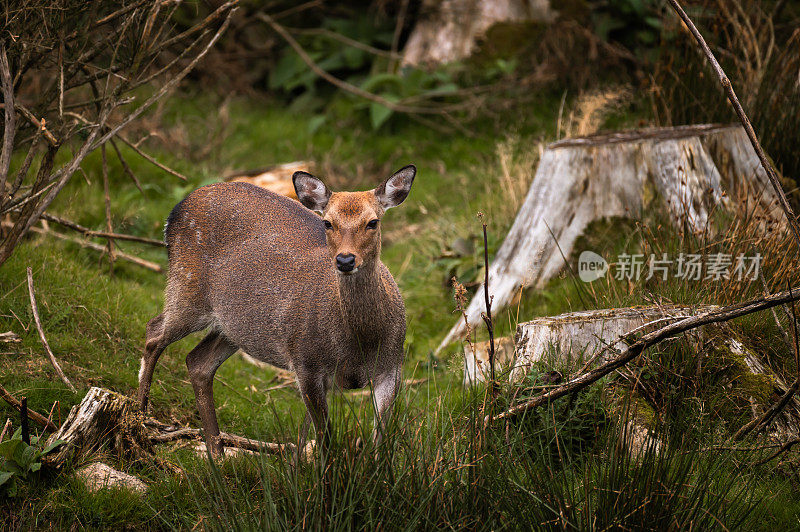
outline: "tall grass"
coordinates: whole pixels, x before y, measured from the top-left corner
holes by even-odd
[[[368,435],[351,420],[338,424],[328,457],[297,466],[291,461],[258,455],[211,465],[192,472],[190,483],[197,505],[192,522],[182,523],[190,528],[198,524],[213,530],[284,530],[307,529],[346,530],[400,530],[441,528],[485,530],[512,529],[603,530],[613,528],[644,530],[756,528],[770,519],[768,506],[764,504],[765,486],[744,456],[704,452],[698,439],[662,426],[657,436],[642,443],[635,440],[626,423],[588,424],[580,413],[603,410],[600,389],[583,394],[568,409],[558,403],[533,413],[515,424],[482,429],[482,392],[463,396],[455,408],[439,406],[423,412],[401,407],[381,444],[366,443],[360,451],[353,443],[355,437]]]

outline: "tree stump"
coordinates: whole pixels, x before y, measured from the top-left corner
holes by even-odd
[[[555,15],[550,8],[550,0],[423,0],[419,20],[410,35],[403,52],[402,64],[427,65],[446,63],[469,57],[477,41],[493,24],[501,22],[550,21]]]
[[[143,423],[145,418],[135,401],[128,397],[106,389],[92,387],[79,405],[73,407],[61,428],[49,437],[48,445],[58,440],[66,442],[58,449],[46,458],[52,465],[59,466],[72,456],[83,456],[97,451],[103,448],[118,459],[129,460],[146,460],[155,459],[148,434]]]
[[[659,306],[607,309],[569,313],[551,317],[546,317],[519,324],[517,328],[514,361],[510,364],[509,379],[512,383],[521,383],[534,363],[541,361],[559,364],[580,363],[588,370],[613,358],[615,349],[625,347],[625,339],[657,329],[672,321],[711,310],[714,306],[690,306],[668,305]],[[754,418],[789,389],[789,385],[761,361],[761,357],[736,337],[725,324],[712,324],[693,330],[688,337],[698,351],[707,353],[707,363],[719,370],[724,366],[726,375],[724,388],[718,391],[733,403],[737,401],[752,409]],[[788,405],[769,425],[770,436],[779,441],[800,437],[800,398],[794,395]],[[640,425],[645,402],[639,401],[634,417]],[[619,410],[621,405],[614,403],[610,409]],[[470,352],[465,348],[465,356]]]
[[[560,358],[566,357],[590,359],[594,357],[594,364],[600,364],[614,357],[616,350],[625,348],[625,339],[633,333],[647,332],[664,325],[671,321],[714,309],[710,306],[695,307],[671,306],[657,306],[605,309],[567,313],[556,316],[539,318],[518,325],[516,333],[515,360],[508,378],[513,382],[521,381],[529,370],[532,364],[544,359],[549,353],[555,353]],[[697,330],[702,335],[703,327]]]
[[[577,240],[591,222],[608,217],[640,218],[643,211],[657,200],[677,227],[699,233],[708,230],[710,213],[716,208],[730,209],[744,205],[766,224],[778,224],[782,219],[777,199],[765,173],[741,126],[697,125],[629,131],[563,140],[549,145],[544,152],[527,195],[509,232],[489,268],[489,285],[495,313],[505,307],[523,287],[541,287],[562,269]],[[485,309],[483,290],[481,286],[465,311],[471,327],[477,326]],[[437,348],[437,353],[452,342],[463,337],[465,330],[464,319],[459,319]]]

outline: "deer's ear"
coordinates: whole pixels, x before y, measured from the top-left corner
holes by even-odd
[[[298,171],[293,174],[292,179],[297,196],[300,202],[305,206],[310,209],[321,213],[326,207],[332,192],[327,188],[323,182],[305,171]]]
[[[399,170],[390,177],[382,184],[376,188],[374,192],[379,202],[384,209],[395,207],[402,203],[408,195],[416,174],[416,167],[413,165],[408,165]]]

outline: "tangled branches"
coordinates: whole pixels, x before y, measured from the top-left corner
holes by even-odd
[[[44,213],[89,153],[111,143],[124,168],[128,167],[114,141],[115,137],[127,143],[119,134],[123,129],[172,90],[208,52],[228,26],[236,1],[225,3],[203,20],[177,34],[172,21],[180,2],[166,0],[138,0],[86,2],[82,0],[36,0],[6,10],[5,30],[0,35],[0,81],[3,99],[4,128],[0,161],[0,215],[10,216],[0,235],[0,266],[7,260],[23,236]],[[27,153],[18,167],[11,171],[12,150]],[[108,174],[104,155],[104,175]]]

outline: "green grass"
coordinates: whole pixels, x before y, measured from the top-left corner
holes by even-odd
[[[462,390],[458,345],[435,360],[433,350],[457,317],[449,280],[455,273],[463,283],[482,279],[482,245],[477,211],[488,214],[490,255],[497,251],[535,168],[538,141],[554,136],[559,97],[543,96],[522,124],[504,138],[491,128],[447,136],[415,123],[396,119],[380,134],[344,112],[310,134],[307,115],[269,101],[233,100],[228,111],[231,117],[222,144],[209,141],[219,122],[213,100],[184,96],[169,103],[160,126],[166,142],[150,141],[146,148],[190,179],[185,183],[151,166],[125,147],[124,156],[144,185],[142,196],[110,154],[114,230],[158,239],[170,208],[190,191],[230,172],[296,160],[313,160],[334,189],[367,189],[409,162],[420,169],[409,199],[385,218],[383,259],[396,277],[407,305],[406,377],[429,377],[427,383],[404,391],[390,436],[376,455],[370,443],[359,455],[352,447],[357,435],[369,441],[373,414],[369,398],[337,393],[331,396],[337,434],[326,475],[310,463],[297,470],[274,458],[242,458],[214,467],[184,449],[162,448],[163,456],[180,462],[189,474],[186,480],[130,464],[125,467],[152,484],[144,498],[124,492],[91,493],[72,476],[72,467],[47,474],[25,488],[23,497],[0,503],[0,517],[14,529],[110,528],[315,528],[330,518],[330,528],[589,528],[686,525],[761,528],[797,524],[796,486],[767,466],[755,468],[740,452],[708,454],[697,450],[707,435],[703,427],[662,454],[648,449],[643,459],[633,462],[616,442],[625,438],[624,426],[608,415],[599,384],[575,403],[555,405],[511,427],[509,433],[476,431],[483,392]],[[23,338],[20,344],[0,344],[1,384],[17,396],[26,396],[30,407],[46,414],[57,400],[54,418],[59,422],[91,385],[131,394],[135,391],[145,323],[161,310],[164,277],[119,260],[112,273],[96,252],[33,234],[0,269],[0,331],[12,330]],[[755,287],[707,287],[659,281],[582,285],[566,271],[541,290],[527,290],[519,305],[496,314],[497,335],[512,334],[518,321],[574,310],[646,303],[655,297],[676,302],[729,302],[756,292]],[[304,408],[292,388],[265,391],[276,384],[273,371],[256,368],[235,355],[218,370],[215,394],[220,425],[225,431],[272,441],[294,441]],[[614,219],[593,224],[575,250],[593,249],[610,258],[619,252],[702,249],[708,242],[682,240],[656,216],[642,224]],[[183,358],[200,337],[195,335],[170,347],[157,365],[151,398],[154,417],[200,426]],[[96,230],[105,228],[100,156],[95,152],[83,164],[88,180],[77,173],[50,210]],[[44,331],[66,374],[82,392],[75,396],[60,382],[47,361],[34,326],[25,281],[25,267],[32,266]],[[774,362],[790,359],[771,321],[762,315],[738,322],[737,330]],[[674,378],[678,389],[689,361],[676,368],[665,363],[687,349],[665,350],[653,378]],[[122,249],[166,266],[165,250],[124,243]],[[765,265],[768,282],[784,279],[779,260]],[[0,419],[16,415],[1,404]],[[670,400],[679,403],[691,394],[676,393]],[[510,168],[511,182],[504,177],[502,166]]]

